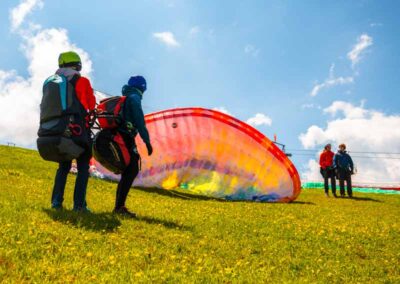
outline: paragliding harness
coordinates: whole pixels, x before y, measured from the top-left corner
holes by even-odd
[[[93,148],[93,155],[97,161],[101,163],[106,168],[116,174],[121,174],[131,162],[131,153],[128,148],[129,143],[125,141],[123,136],[119,130],[124,126],[123,111],[126,98],[125,96],[116,96],[107,98],[100,101],[92,115],[92,121],[93,125],[92,129],[96,129],[101,130],[94,135]],[[141,162],[140,154],[139,157],[139,170]],[[136,146],[133,152],[137,153]],[[130,130],[135,131],[135,128]]]
[[[86,111],[77,98],[75,90],[75,85],[80,75],[75,75],[70,81],[63,75],[56,74],[51,76],[44,82],[43,89],[43,95],[40,106],[40,126],[38,132],[37,146],[41,157],[45,160],[57,162],[70,161],[78,157],[87,149],[89,149],[89,134],[86,127]]]
[[[96,109],[97,110],[98,124],[100,128],[105,129],[114,129],[119,127],[122,123],[122,114],[124,105],[126,98],[125,96],[115,96],[101,100]]]

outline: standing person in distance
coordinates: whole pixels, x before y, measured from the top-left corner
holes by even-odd
[[[90,81],[86,78],[80,75],[80,73],[82,66],[81,60],[78,54],[72,51],[60,53],[58,61],[59,67],[55,74],[65,76],[70,83],[74,86],[75,94],[81,106],[81,110],[80,114],[86,121],[86,129],[88,144],[91,145],[90,128],[88,123],[89,121],[89,112],[94,110],[96,101]],[[78,172],[75,184],[74,195],[74,203],[73,210],[83,212],[91,212],[87,207],[86,198],[86,193],[89,174],[89,162],[91,158],[91,147],[87,146],[81,155],[77,159],[77,168]],[[71,168],[72,161],[68,161],[64,162],[61,162],[56,173],[54,186],[52,196],[52,208],[57,209],[63,209],[62,205],[64,198],[64,192],[68,174]]]
[[[122,173],[121,178],[118,184],[117,189],[115,207],[113,212],[125,216],[135,218],[136,214],[128,210],[125,205],[128,194],[133,182],[139,171],[140,156],[136,147],[135,138],[138,132],[143,141],[146,145],[148,155],[151,156],[153,149],[150,141],[150,137],[147,129],[145,123],[144,115],[141,103],[143,95],[147,88],[147,84],[145,78],[139,75],[130,77],[128,83],[122,87],[122,95],[127,97],[124,104],[122,116],[123,124],[118,130],[122,136],[131,156],[130,163]]]
[[[331,144],[327,144],[324,148],[324,151],[321,153],[319,162],[320,166],[320,172],[324,179],[324,184],[325,194],[328,198],[329,196],[329,179],[331,179],[331,187],[332,193],[335,198],[337,197],[336,192],[336,182],[334,166],[333,162],[334,154],[331,150]]]
[[[352,198],[352,188],[351,175],[354,174],[354,165],[352,159],[346,150],[346,146],[345,144],[341,144],[340,143],[338,152],[335,154],[334,159],[334,165],[337,171],[340,187],[340,193],[341,197],[345,197],[345,192],[344,183],[346,180],[347,189],[347,193],[350,198]]]

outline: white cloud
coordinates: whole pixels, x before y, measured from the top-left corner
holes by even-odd
[[[259,49],[254,46],[250,44],[248,44],[244,47],[244,51],[246,55],[247,54],[254,56],[252,57],[257,57],[260,51]]]
[[[38,29],[34,26],[34,30],[27,30],[17,29],[18,33],[21,35],[24,55],[28,61],[28,78],[24,78],[20,76],[14,71],[10,71],[0,70],[0,105],[7,110],[7,114],[0,117],[0,141],[7,142],[13,142],[18,145],[31,147],[35,145],[39,123],[39,106],[42,94],[42,85],[45,79],[56,71],[59,53],[66,51],[73,50],[80,54],[82,60],[83,70],[82,74],[86,76],[90,75],[93,67],[88,54],[71,42],[65,29]]]
[[[325,111],[323,112],[331,114],[333,116],[339,115],[338,114],[342,112],[344,116],[348,118],[354,119],[361,118],[361,119],[366,117],[372,111],[367,111],[367,110],[363,108],[363,102],[360,107],[354,106],[350,103],[342,101],[335,101],[328,107],[323,110]]]
[[[256,126],[265,125],[270,126],[272,123],[272,119],[264,114],[260,113],[258,113],[254,115],[256,116],[250,117],[252,118],[247,119],[246,123],[252,126]]]
[[[370,22],[370,27],[381,27],[384,25],[382,23],[376,22],[372,22],[371,24]]]
[[[199,33],[200,32],[200,28],[199,26],[195,26],[190,29],[189,34],[191,36],[193,36]]]
[[[344,77],[335,77],[334,73],[334,69],[335,65],[333,64],[332,64],[329,71],[329,77],[322,83],[314,85],[314,86],[310,94],[310,96],[317,96],[318,94],[321,90],[330,88],[335,86],[342,85],[350,84],[354,82],[354,78],[352,76]]]
[[[302,104],[301,107],[303,109],[312,109],[316,108],[317,109],[321,109],[321,107],[322,106],[318,105],[312,103],[308,103],[306,104]]]
[[[358,39],[357,43],[353,46],[353,48],[347,55],[351,62],[353,67],[361,60],[363,54],[367,48],[373,44],[373,38],[366,34],[362,34]]]
[[[313,125],[308,128],[307,133],[303,134],[305,133],[300,134],[299,138],[304,148],[309,149],[313,148],[326,142],[330,140],[329,139],[323,129],[315,125]]]
[[[310,159],[305,166],[306,170],[306,172],[302,173],[302,182],[313,181],[319,181],[321,180],[320,167],[318,163],[318,158],[316,154],[316,159]]]
[[[18,29],[23,23],[27,15],[31,13],[35,8],[42,8],[43,6],[43,1],[41,0],[24,0],[26,1],[21,1],[19,5],[11,10],[10,14],[11,26],[12,30],[14,31]]]
[[[153,33],[153,37],[160,41],[168,46],[173,47],[179,47],[180,45],[180,43],[176,40],[174,34],[171,32],[167,31],[165,32]]]
[[[175,7],[175,1],[166,1],[167,5],[167,7],[171,8]]]
[[[299,138],[304,148],[309,149],[317,147],[321,147],[327,143],[331,143],[336,146],[341,143],[345,143],[358,169],[358,173],[354,178],[356,182],[375,182],[379,183],[392,182],[400,182],[400,159],[386,159],[377,157],[377,155],[371,155],[376,158],[361,158],[359,154],[352,154],[351,151],[358,152],[383,152],[400,153],[400,115],[387,115],[381,112],[364,108],[363,105],[359,106],[355,106],[349,103],[341,101],[336,101],[324,110],[325,113],[330,113],[334,118],[328,122],[326,127],[322,128],[315,125],[309,127],[306,133],[302,133]],[[304,176],[309,180],[313,180],[321,178],[318,172],[319,168],[315,160],[310,160],[307,166],[308,169]]]
[[[219,107],[216,107],[212,109],[226,114],[233,116],[232,115],[224,106],[223,106]]]
[[[329,77],[324,82],[319,84],[315,84],[313,88],[310,93],[311,96],[317,96],[320,91],[324,89],[330,88],[335,86],[342,85],[350,84],[354,82],[354,76],[358,75],[356,71],[353,76],[343,77],[344,76],[336,77],[334,75],[334,69],[336,65],[332,64],[329,71]],[[347,56],[352,63],[352,68],[361,60],[363,52],[365,54],[366,49],[373,44],[373,38],[366,34],[362,34],[358,39],[357,43],[354,46],[352,50],[348,52]]]
[[[328,79],[323,82],[323,83],[315,85],[312,90],[310,94],[311,96],[315,96],[323,89],[325,89],[330,88],[334,86],[341,85],[349,84],[354,82],[354,78],[352,77],[339,77],[332,79]]]

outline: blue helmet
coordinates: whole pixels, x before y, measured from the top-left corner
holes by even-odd
[[[137,75],[138,76],[134,76],[130,77],[129,81],[128,82],[128,86],[133,87],[138,89],[142,92],[145,92],[147,88],[147,84],[145,79],[143,76]]]

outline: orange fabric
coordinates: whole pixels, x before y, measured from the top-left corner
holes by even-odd
[[[75,86],[76,94],[78,99],[86,110],[86,111],[90,111],[94,110],[96,101],[92,87],[89,80],[88,79],[84,77],[80,77],[77,81]]]
[[[183,187],[194,193],[232,200],[244,200],[280,202],[289,202],[296,199],[301,191],[300,177],[295,167],[285,154],[271,141],[260,132],[240,120],[220,112],[201,108],[176,108],[145,115],[146,126],[150,134],[159,138],[151,140],[157,155],[142,159],[141,170],[134,184],[135,186],[154,187],[169,189]],[[100,165],[96,164],[100,172],[114,179],[120,178],[109,172]],[[139,153],[146,153],[146,145],[138,138],[137,143]]]
[[[319,160],[320,167],[324,169],[330,166],[333,166],[333,161],[334,153],[331,151],[325,151],[325,150],[321,153],[320,158],[320,162]]]

